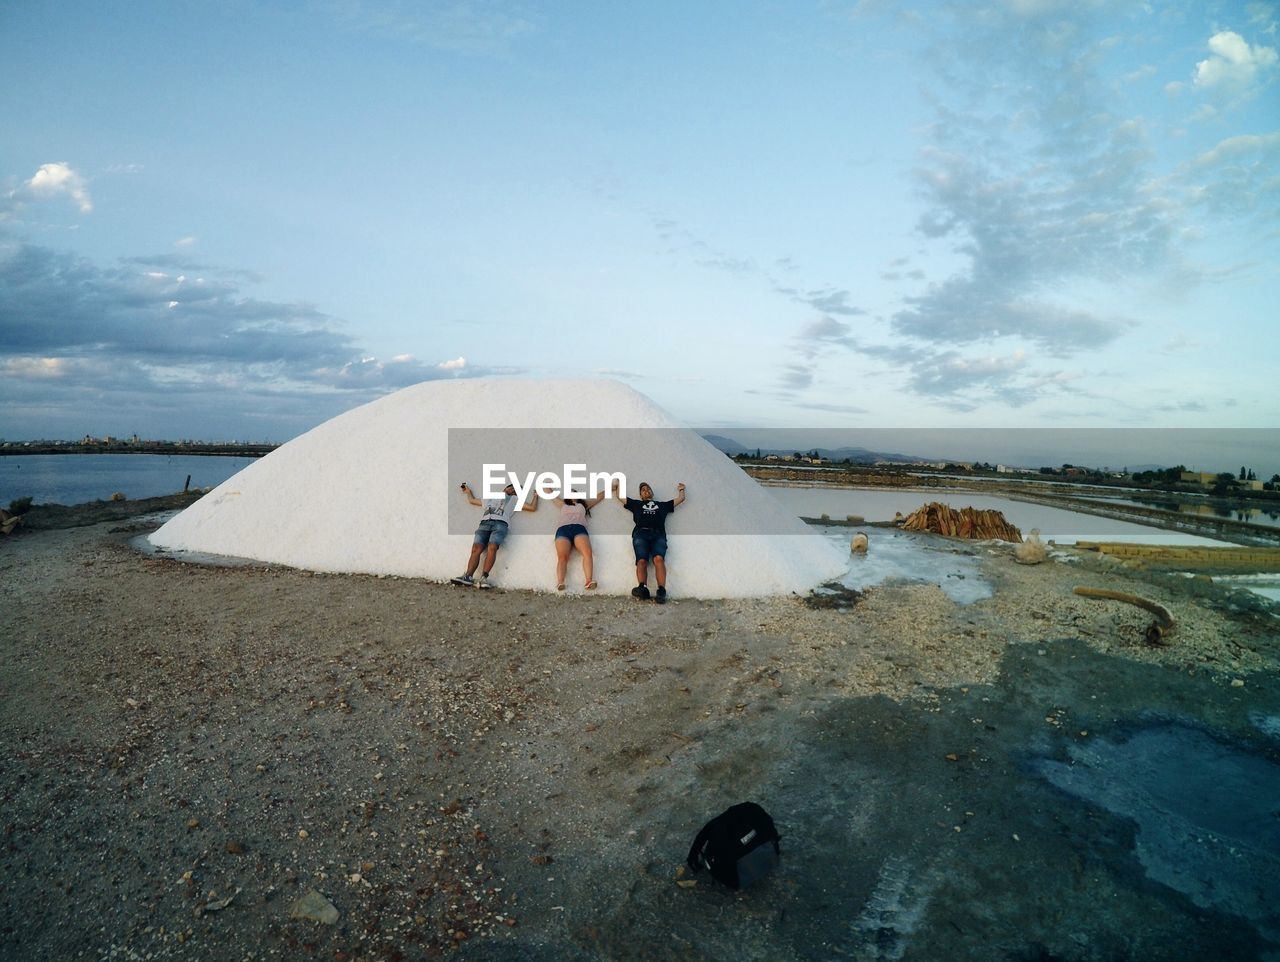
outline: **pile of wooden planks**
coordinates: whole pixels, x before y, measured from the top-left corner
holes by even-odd
[[[900,525],[904,530],[933,532],[952,537],[979,540],[1000,540],[1016,543],[1022,543],[1021,531],[1006,520],[1000,511],[978,509],[967,507],[957,510],[943,503],[931,502],[907,516]]]

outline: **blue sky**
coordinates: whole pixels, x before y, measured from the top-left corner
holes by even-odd
[[[1024,1],[957,3],[836,2],[653,4],[450,2],[21,2],[0,6],[0,438],[139,433],[143,436],[285,440],[346,409],[426,377],[620,377],[693,425],[733,427],[1278,427],[1280,274],[1280,3]]]

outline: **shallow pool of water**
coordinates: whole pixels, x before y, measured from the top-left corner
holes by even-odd
[[[820,486],[787,487],[770,486],[766,489],[787,509],[803,517],[819,517],[824,513],[836,520],[853,514],[867,521],[892,521],[896,513],[908,515],[930,501],[939,501],[957,509],[967,507],[998,510],[1026,536],[1035,528],[1043,539],[1067,545],[1083,539],[1153,544],[1228,544],[1223,541],[1001,497],[976,494],[967,490],[933,489],[924,490],[843,488]]]
[[[1194,501],[1155,496],[1139,498],[1091,497],[1087,499],[1109,504],[1160,509],[1203,518],[1230,520],[1272,528],[1280,527],[1280,508],[1262,508],[1247,506],[1226,506],[1201,499]]]
[[[965,605],[990,597],[994,591],[982,576],[979,559],[961,544],[950,542],[937,536],[890,529],[867,529],[868,549],[865,554],[849,554],[848,570],[838,581],[845,587],[858,590],[881,584],[904,583],[937,584],[956,604]],[[837,527],[820,527],[823,536],[843,552],[849,552],[852,529]]]
[[[1126,738],[1099,737],[1070,745],[1068,761],[1041,759],[1035,768],[1056,787],[1126,819],[1135,826],[1134,851],[1149,879],[1185,894],[1197,906],[1217,909],[1251,920],[1270,939],[1280,938],[1280,915],[1277,911],[1280,881],[1280,765],[1263,754],[1224,741],[1194,727],[1171,722],[1155,724]]]

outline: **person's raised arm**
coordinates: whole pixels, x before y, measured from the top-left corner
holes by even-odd
[[[677,484],[677,495],[673,502],[673,506],[678,506],[685,501],[685,484],[682,482]]]
[[[627,499],[623,496],[620,481],[616,478],[614,478],[612,484],[612,498],[617,500],[619,504],[625,508]]]
[[[601,492],[598,496],[591,500],[583,502],[589,510],[595,507],[605,499],[606,494]]]
[[[477,499],[471,489],[468,483],[464,482],[459,486],[470,504],[477,507],[483,507],[483,502]]]
[[[536,491],[531,491],[528,498],[527,502],[521,510],[531,512],[536,512],[539,503],[539,499]]]

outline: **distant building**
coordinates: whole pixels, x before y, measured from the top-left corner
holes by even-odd
[[[1180,473],[1180,481],[1190,483],[1198,484],[1204,486],[1212,486],[1217,483],[1218,477],[1216,473],[1208,472],[1195,472],[1185,471]]]

